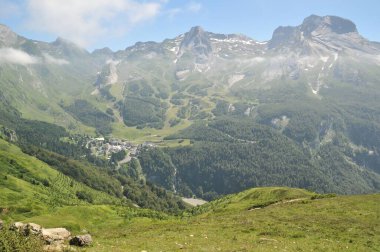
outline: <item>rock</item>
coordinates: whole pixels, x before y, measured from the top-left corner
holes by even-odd
[[[10,227],[9,230],[14,231],[19,231],[19,232],[23,231],[23,228],[25,224],[21,222],[17,222],[13,223]]]
[[[212,52],[212,47],[211,42],[209,38],[208,33],[204,31],[201,27],[197,26],[192,28],[191,29],[191,30],[185,34],[183,39],[180,45],[179,51],[181,55],[186,52],[189,51],[193,53],[196,57],[196,63],[206,63],[209,57]]]
[[[42,227],[40,225],[33,223],[28,223],[23,226],[23,231],[24,235],[26,235],[27,236],[32,234],[33,235],[41,235],[42,231]]]
[[[16,222],[12,224],[9,229],[12,231],[16,231],[26,236],[31,235],[41,235],[42,229],[43,228],[39,225],[34,223],[29,223],[25,224],[21,222]]]
[[[15,231],[26,236],[35,235],[41,238],[45,242],[44,251],[66,251],[66,245],[63,243],[70,238],[71,234],[67,229],[63,228],[53,228],[47,229],[43,228],[39,225],[34,223],[29,223],[25,224],[21,222],[15,222],[10,226],[9,230]],[[87,237],[81,239],[83,244],[91,244],[91,235],[88,239]]]
[[[44,240],[46,244],[56,244],[63,243],[65,239],[68,239],[71,234],[67,229],[63,228],[52,228],[48,229],[42,229],[41,236],[42,234],[42,239]]]
[[[70,245],[80,246],[81,247],[90,245],[92,243],[92,239],[91,235],[87,234],[85,235],[81,235],[75,236],[69,241]]]
[[[74,250],[67,245],[63,244],[53,244],[49,245],[44,245],[43,251],[52,252],[62,252],[77,251],[75,250]]]
[[[3,224],[4,226],[3,220],[0,219],[0,231],[3,227]]]

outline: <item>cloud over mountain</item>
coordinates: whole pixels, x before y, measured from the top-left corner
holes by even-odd
[[[3,63],[7,63],[23,65],[27,65],[34,64],[38,63],[40,59],[36,57],[30,55],[23,51],[12,48],[6,48],[8,47],[4,48],[0,48],[0,64]]]
[[[30,29],[40,32],[45,32],[64,37],[84,47],[89,45],[103,36],[107,36],[116,37],[124,34],[135,25],[155,18],[159,13],[161,8],[164,3],[162,1],[142,2],[131,0],[82,0],[84,1],[70,0],[63,1],[57,0],[27,0],[27,17],[26,23]]]
[[[39,64],[44,62],[49,64],[60,65],[66,65],[70,63],[67,60],[53,57],[47,53],[43,53],[42,56],[44,57],[39,57],[31,55],[21,50],[16,49],[8,47],[3,47],[5,48],[0,48],[0,64],[5,63],[21,65],[28,65]]]

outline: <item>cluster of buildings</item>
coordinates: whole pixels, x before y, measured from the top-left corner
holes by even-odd
[[[138,145],[136,145],[126,140],[118,139],[106,139],[102,137],[98,137],[100,138],[93,138],[88,141],[86,145],[86,148],[90,149],[93,155],[100,157],[105,157],[106,159],[110,159],[113,153],[117,153],[121,151],[125,151],[129,153],[129,155],[136,155],[138,147]]]
[[[153,143],[147,142],[138,145],[124,139],[114,139],[116,138],[107,139],[101,137],[97,138],[91,138],[86,144],[86,148],[91,150],[92,154],[99,157],[104,157],[109,160],[113,153],[117,153],[121,151],[127,151],[126,161],[129,161],[133,157],[137,156],[141,148],[152,148],[156,146]]]

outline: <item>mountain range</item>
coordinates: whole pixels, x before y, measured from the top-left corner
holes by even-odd
[[[218,34],[206,31],[197,26],[174,38],[158,42],[139,42],[125,49],[114,52],[107,47],[90,52],[62,38],[50,43],[32,40],[18,35],[4,25],[0,25],[0,88],[2,117],[0,124],[18,133],[9,113],[17,114],[18,118],[41,121],[62,126],[71,134],[125,138],[138,143],[149,141],[165,148],[145,150],[138,158],[147,180],[179,193],[212,199],[221,194],[236,192],[254,186],[284,185],[306,188],[321,192],[362,193],[380,191],[380,90],[380,43],[369,41],[361,36],[353,22],[339,17],[310,15],[298,26],[279,26],[269,41],[257,41],[241,34]]]
[[[358,251],[377,251],[380,245],[378,224],[380,181],[380,44],[363,38],[352,21],[340,17],[311,15],[298,26],[277,27],[269,41],[257,41],[242,34],[215,34],[197,26],[176,37],[159,42],[139,42],[125,49],[114,52],[108,48],[88,51],[63,38],[50,43],[29,39],[15,33],[5,25],[0,25],[0,251],[54,251],[79,250],[73,244],[84,246],[86,251],[174,251],[180,249],[191,251],[273,251],[281,248],[291,251],[331,250]],[[75,235],[76,243],[66,240],[70,234]],[[47,230],[56,234],[52,236],[46,235]],[[194,202],[204,204],[194,207]]]

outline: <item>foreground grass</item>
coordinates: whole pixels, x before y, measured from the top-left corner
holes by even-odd
[[[76,196],[76,192],[80,191],[84,191],[92,195],[94,204],[113,204],[119,200],[103,192],[97,191],[62,174],[39,160],[24,153],[17,147],[0,139],[0,219],[11,220],[18,220],[47,213],[52,213],[56,209],[68,205],[78,206],[79,205],[89,205],[89,203],[81,200]]]
[[[5,220],[7,225],[14,221],[31,222],[37,223],[46,228],[57,227],[64,227],[70,230],[74,235],[89,232],[94,238],[94,245],[84,250],[89,251],[175,251],[181,249],[187,251],[359,251],[380,251],[380,194],[329,197],[298,189],[276,187],[251,189],[237,194],[230,195],[184,213],[180,216],[169,216],[155,211],[114,205],[118,202],[104,193],[96,191],[61,174],[42,162],[21,152],[19,148],[0,139],[0,219]],[[13,248],[21,247],[17,251],[26,251],[21,248],[36,246],[11,235],[3,233],[0,241],[12,242],[1,245]],[[79,190],[84,190],[92,194],[94,198],[93,205],[79,200],[75,193]],[[50,183],[44,185],[45,180]]]
[[[162,219],[135,216],[130,218],[127,212],[132,210],[109,206],[95,206],[65,207],[51,214],[33,217],[25,220],[39,223],[48,227],[63,225],[70,227],[67,223],[75,224],[75,232],[79,232],[84,229],[90,232],[94,238],[94,245],[85,251],[155,251],[175,251],[181,249],[187,251],[336,251],[380,251],[380,229],[379,225],[380,201],[380,195],[339,196],[312,200],[314,194],[300,189],[278,188],[259,188],[249,190],[239,194],[231,196],[193,210],[194,215],[185,213],[180,217],[169,217]],[[253,207],[258,209],[249,210]]]

